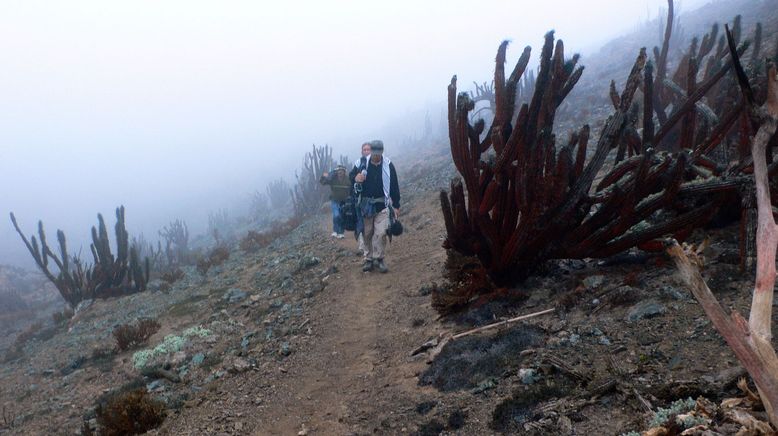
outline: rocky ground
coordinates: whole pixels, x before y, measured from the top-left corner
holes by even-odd
[[[420,165],[399,166],[407,177],[403,215],[406,233],[393,241],[388,258],[389,274],[362,273],[353,240],[332,240],[328,235],[328,217],[322,214],[256,254],[233,250],[228,261],[203,276],[192,268],[172,288],[94,303],[45,337],[28,342],[21,357],[1,365],[0,403],[14,422],[2,431],[14,434],[70,434],[82,432],[83,421],[95,426],[95,405],[114,391],[142,386],[167,405],[167,417],[155,434],[476,434],[533,432],[537,434],[614,434],[646,428],[658,409],[680,399],[704,397],[716,403],[739,392],[734,385],[743,370],[689,293],[676,280],[666,257],[631,253],[613,259],[557,262],[512,291],[519,299],[489,302],[442,319],[430,306],[431,283],[444,281],[446,253],[441,247],[444,231],[437,204],[437,189],[445,185],[451,170],[444,149],[433,148]],[[705,275],[723,305],[747,313],[752,277],[739,273],[735,228],[712,230]],[[163,327],[147,341],[146,350],[181,337],[180,346],[141,354],[114,351],[113,327],[141,318],[156,318]],[[514,315],[553,307],[556,311],[512,326],[451,341],[431,363],[427,352],[412,356],[413,349],[445,332],[461,331]],[[148,368],[158,364],[167,370],[152,372],[138,370],[140,357]]]

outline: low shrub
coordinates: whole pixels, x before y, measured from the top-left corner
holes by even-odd
[[[57,311],[52,314],[52,319],[55,325],[63,324],[70,320],[74,315],[75,313],[73,309],[68,307],[61,311]]]
[[[13,410],[4,405],[2,408],[2,420],[0,423],[0,429],[6,429],[10,430],[15,428],[16,420],[16,415]]]
[[[144,368],[154,359],[159,356],[180,351],[185,345],[187,340],[193,337],[205,338],[211,334],[210,330],[198,326],[194,326],[183,331],[181,335],[167,335],[162,342],[152,349],[146,349],[135,352],[132,357],[133,365],[137,368]]]
[[[43,323],[39,321],[31,325],[17,336],[14,343],[14,347],[23,347],[26,343],[35,338],[37,334],[43,330]]]
[[[255,252],[269,244],[266,237],[266,234],[254,231],[249,231],[241,240],[239,244],[240,249],[246,252]]]
[[[160,426],[166,417],[166,412],[164,404],[150,397],[145,388],[141,388],[117,395],[111,398],[104,404],[98,404],[96,411],[97,421],[100,428],[100,434],[106,436],[113,436],[142,434]]]
[[[211,250],[206,256],[197,261],[197,269],[204,276],[211,267],[220,265],[229,258],[230,252],[228,246],[219,245]]]
[[[124,324],[120,325],[113,330],[113,335],[116,341],[117,347],[120,351],[124,351],[138,347],[143,344],[155,333],[159,330],[160,325],[156,320],[150,319],[143,319],[134,324]]]
[[[300,219],[294,217],[284,221],[277,221],[272,224],[269,229],[262,232],[250,231],[241,240],[239,246],[241,250],[248,252],[255,252],[269,245],[277,239],[287,235],[301,224]]]
[[[37,338],[43,330],[43,323],[39,321],[32,324],[25,330],[18,334],[14,342],[3,357],[3,362],[6,363],[21,358],[24,354],[24,346],[33,339]]]
[[[171,285],[177,281],[184,277],[185,273],[181,268],[176,268],[162,273],[160,277],[161,280]]]

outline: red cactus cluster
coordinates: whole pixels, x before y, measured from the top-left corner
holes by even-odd
[[[742,207],[747,217],[752,193],[751,163],[747,149],[738,162],[719,162],[709,154],[718,147],[738,147],[757,126],[744,110],[740,95],[721,83],[723,79],[735,81],[732,56],[741,56],[751,47],[751,66],[738,72],[756,77],[764,72],[756,48],[728,30],[713,50],[718,27],[714,26],[699,44],[694,38],[672,79],[667,78],[668,42],[672,31],[670,18],[662,49],[654,48],[654,64],[642,48],[620,94],[612,81],[610,94],[614,110],[604,125],[593,151],[589,150],[590,129],[587,124],[564,141],[558,141],[554,133],[554,114],[583,73],[583,67],[577,66],[578,55],[566,60],[562,41],[555,41],[551,32],[546,35],[532,97],[520,106],[516,97],[531,54],[528,46],[507,78],[504,69],[507,41],[498,48],[494,78],[494,118],[489,128],[481,118],[472,124],[470,114],[475,106],[469,93],[457,93],[455,76],[448,89],[449,129],[452,158],[461,177],[452,181],[450,192],[441,192],[441,203],[447,231],[445,247],[476,256],[497,285],[509,284],[529,273],[539,263],[550,259],[607,257],[631,248],[661,249],[658,238],[668,235],[683,239],[694,229],[706,224],[722,206]],[[745,220],[744,239],[748,239],[752,225]],[[778,167],[772,163],[769,176],[773,177]]]

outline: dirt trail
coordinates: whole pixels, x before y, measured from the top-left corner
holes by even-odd
[[[292,345],[290,354],[249,351],[248,357],[257,359],[256,367],[249,371],[227,376],[203,387],[204,391],[193,394],[184,407],[166,421],[159,434],[207,434],[310,435],[383,434],[407,433],[413,430],[419,417],[415,407],[434,393],[418,386],[417,375],[427,366],[422,357],[410,358],[410,351],[437,333],[441,327],[431,306],[429,296],[419,295],[420,286],[440,279],[445,253],[441,248],[443,228],[437,217],[433,192],[415,207],[406,203],[404,214],[405,234],[393,241],[386,258],[389,273],[362,273],[362,258],[356,254],[356,244],[352,237],[342,240],[314,237],[322,241],[315,249],[320,253],[328,253],[322,267],[337,270],[329,274],[324,289],[307,299],[304,317],[297,319],[288,336],[278,332]],[[247,331],[264,318],[261,312],[235,310],[231,314],[242,318],[229,321]],[[318,218],[318,232],[329,233],[329,215]],[[245,278],[252,277],[263,267],[254,264],[243,271]],[[232,357],[226,355],[225,368],[229,368]]]
[[[423,363],[407,360],[409,337],[421,338],[425,334],[410,328],[415,316],[432,317],[432,311],[423,303],[428,300],[408,298],[417,291],[420,279],[426,273],[420,272],[432,258],[441,256],[439,246],[426,244],[424,239],[403,237],[396,239],[386,259],[391,271],[386,274],[361,272],[361,257],[355,256],[340,266],[342,277],[318,309],[313,347],[305,352],[308,358],[295,367],[286,369],[291,376],[280,390],[288,393],[263,412],[257,427],[258,432],[264,434],[297,434],[304,426],[312,434],[345,434],[370,430],[367,426],[376,426],[373,414],[389,414],[396,406],[390,398],[404,397],[409,399],[417,395],[416,374]],[[347,239],[336,243],[353,251],[354,241]],[[391,429],[395,423],[386,423]]]

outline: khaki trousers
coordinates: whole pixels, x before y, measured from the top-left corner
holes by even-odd
[[[386,232],[389,222],[388,207],[372,217],[364,217],[365,259],[384,259],[385,248],[387,237]]]

